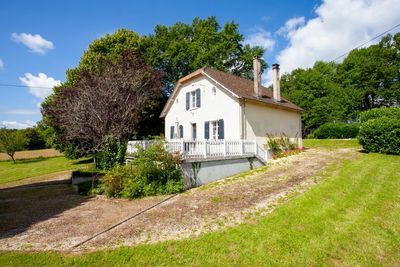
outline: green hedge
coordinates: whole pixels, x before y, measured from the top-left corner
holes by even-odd
[[[320,126],[313,134],[314,138],[321,139],[339,139],[356,138],[359,131],[359,125],[357,124],[349,124],[341,122],[336,122],[338,123],[327,123]]]
[[[359,142],[367,152],[375,152],[400,155],[400,117],[380,117],[382,118],[371,119],[361,124],[359,135]]]
[[[400,107],[392,107],[390,108],[386,107],[382,107],[380,108],[376,108],[365,111],[360,114],[360,123],[363,123],[368,121],[368,120],[380,118],[384,117],[399,118],[400,118]]]

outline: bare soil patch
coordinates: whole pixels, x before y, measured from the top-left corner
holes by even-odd
[[[51,157],[62,156],[62,153],[54,149],[42,149],[40,150],[34,150],[20,151],[15,153],[15,159],[29,159],[41,157]],[[0,153],[0,161],[7,160],[11,160],[11,159],[8,155],[4,153]]]
[[[310,149],[298,155],[278,160],[270,165],[267,170],[244,177],[229,178],[201,187],[190,190],[173,198],[129,221],[101,235],[77,248],[78,251],[136,244],[146,242],[156,242],[171,239],[177,239],[200,235],[205,232],[217,230],[243,222],[251,223],[256,212],[265,214],[271,211],[286,199],[289,194],[303,191],[318,182],[316,175],[329,165],[359,156],[355,149],[323,150]],[[76,244],[98,233],[116,223],[161,201],[168,196],[162,196],[132,200],[107,199],[103,197],[88,198],[77,195],[70,186],[55,186],[39,190],[22,190],[15,192],[0,191],[0,250],[68,250]]]

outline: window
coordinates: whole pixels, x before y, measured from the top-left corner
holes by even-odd
[[[192,91],[191,94],[191,108],[196,108],[196,91]]]
[[[201,99],[200,95],[201,93],[200,89],[196,89],[196,90],[189,92],[186,93],[186,110],[197,108],[199,108],[201,103],[200,104]]]
[[[204,125],[204,135],[205,139],[220,140],[224,139],[224,120],[222,119],[215,121],[206,121]]]
[[[195,140],[197,139],[197,127],[196,123],[192,123],[192,139]]]
[[[179,128],[179,138],[183,138],[184,134],[183,125],[180,125]]]

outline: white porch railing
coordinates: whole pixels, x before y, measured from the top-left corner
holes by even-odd
[[[265,151],[259,146],[257,144],[255,140],[174,140],[172,141],[165,142],[166,149],[172,152],[181,153],[182,157],[187,159],[200,158],[218,158],[223,157],[246,156],[257,156],[265,161]],[[127,154],[133,154],[137,152],[137,146],[141,147],[145,149],[155,141],[144,140],[142,141],[128,141]]]

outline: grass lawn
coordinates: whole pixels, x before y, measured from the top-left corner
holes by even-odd
[[[64,157],[58,157],[46,158],[40,157],[42,158],[30,159],[25,159],[17,160],[15,164],[11,161],[0,161],[0,184],[12,182],[21,180],[27,178],[33,177],[66,170],[71,170],[81,168],[87,165],[87,160],[69,160]]]
[[[358,140],[356,139],[303,139],[303,146],[306,148],[322,148],[327,149],[348,148],[357,148],[362,149],[362,146],[358,144]]]
[[[343,265],[362,266],[397,266],[400,261],[400,196],[398,190],[400,186],[400,156],[375,154],[364,154],[356,160],[349,160],[329,167],[321,174],[327,179],[302,195],[293,198],[265,217],[258,216],[250,222],[224,231],[206,234],[200,237],[183,240],[127,247],[111,250],[86,253],[79,255],[50,252],[0,252],[0,266],[13,266],[20,265],[35,266],[39,265],[62,266],[98,266],[187,265],[216,266],[241,265],[250,266],[269,265],[282,266],[286,265],[297,266]]]

